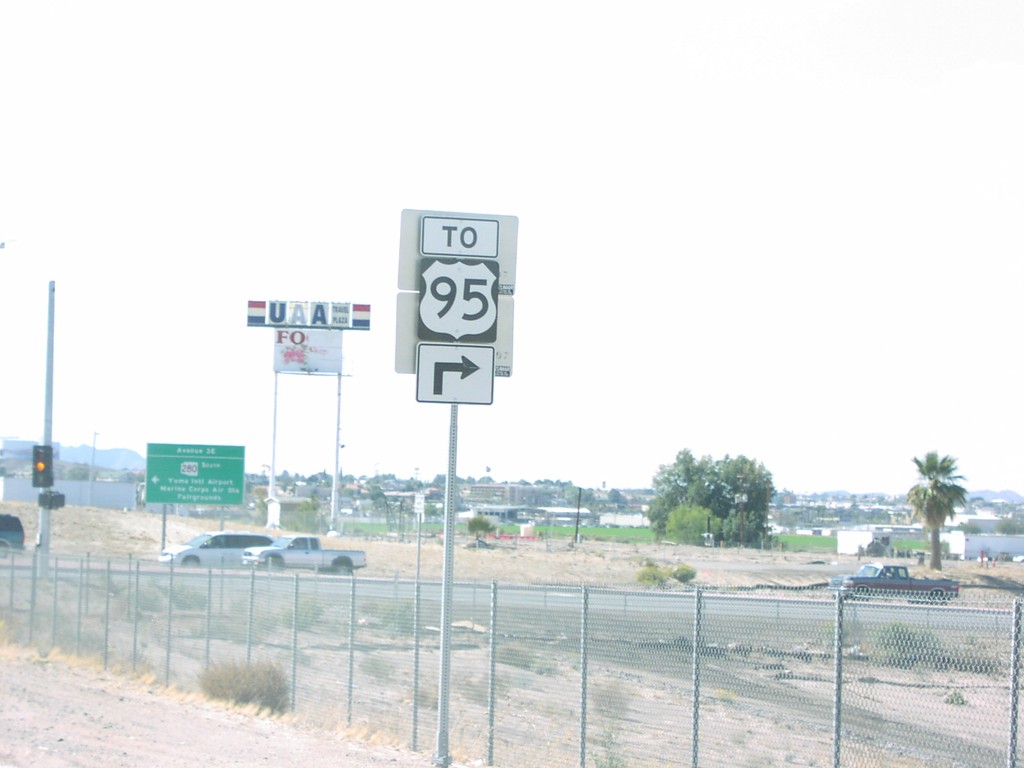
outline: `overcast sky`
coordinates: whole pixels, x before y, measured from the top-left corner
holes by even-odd
[[[742,454],[765,463],[779,489],[902,493],[916,480],[912,458],[933,450],[956,457],[969,489],[1024,489],[1021,396],[1021,308],[1024,183],[1024,6],[1017,2],[855,1],[567,3],[479,2],[97,2],[6,2],[0,12],[0,295],[4,326],[0,436],[38,441],[43,434],[48,282],[57,284],[53,441],[146,451],[147,442],[243,445],[251,472],[270,463],[274,414],[273,332],[246,327],[247,300],[324,300],[371,304],[371,331],[345,331],[340,462],[345,473],[432,477],[447,470],[450,406],[416,401],[416,376],[394,372],[399,219],[403,208],[518,216],[513,376],[496,380],[493,404],[458,408],[458,474],[506,480],[559,479],[590,487],[642,487],[682,449],[717,458]],[[278,375],[277,469],[307,474],[334,467],[336,378]]]

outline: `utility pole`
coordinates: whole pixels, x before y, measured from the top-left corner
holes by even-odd
[[[44,423],[42,445],[52,446],[53,363],[54,353],[55,285],[55,281],[50,281],[48,291],[48,320],[45,389],[44,400]],[[41,504],[39,508],[39,521],[36,546],[37,550],[37,576],[45,577],[48,572],[48,556],[50,548],[51,523],[50,522],[50,508]]]

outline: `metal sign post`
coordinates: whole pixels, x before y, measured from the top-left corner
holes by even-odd
[[[438,715],[438,726],[435,753],[432,759],[434,765],[448,767],[451,762],[449,751],[448,730],[451,666],[451,617],[456,501],[456,475],[458,404],[451,404],[448,464],[446,483],[442,585],[441,628]]]

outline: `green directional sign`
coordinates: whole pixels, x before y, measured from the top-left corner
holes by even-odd
[[[197,505],[241,505],[244,501],[244,446],[226,446],[159,444],[149,443],[147,449],[146,503],[167,503]]]

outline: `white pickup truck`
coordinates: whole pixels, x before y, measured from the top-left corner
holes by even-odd
[[[327,570],[350,573],[355,569],[367,566],[365,552],[357,550],[323,549],[317,536],[286,536],[276,539],[270,546],[246,548],[242,555],[242,563],[251,566],[261,566],[271,569],[296,568],[304,568],[316,570]]]

